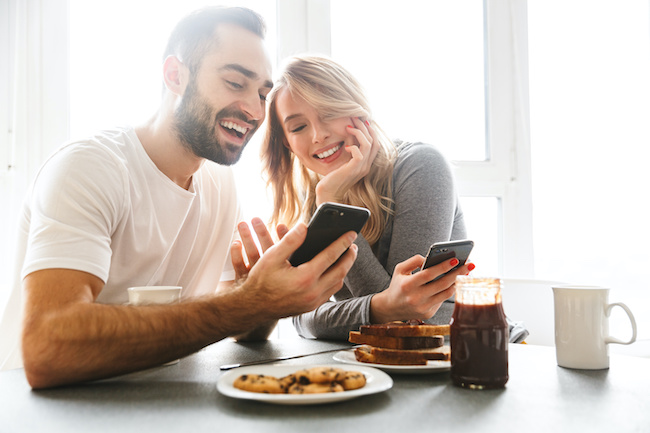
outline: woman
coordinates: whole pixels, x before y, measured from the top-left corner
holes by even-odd
[[[394,320],[422,319],[432,323],[449,323],[454,301],[444,302],[454,294],[454,280],[457,275],[466,274],[474,268],[473,264],[463,265],[438,281],[430,282],[437,276],[453,268],[458,262],[454,259],[420,272],[415,272],[422,264],[431,243],[465,238],[465,228],[450,168],[442,156],[434,147],[420,143],[392,143],[372,118],[368,102],[358,82],[344,69],[330,59],[312,56],[301,56],[291,60],[269,96],[269,125],[262,148],[264,168],[274,195],[273,223],[291,226],[301,219],[307,222],[319,204],[328,201],[367,207],[372,215],[357,238],[358,256],[341,289],[332,300],[313,311],[294,318],[294,324],[299,334],[305,337],[347,339],[349,330],[356,330],[363,324],[388,322]]]

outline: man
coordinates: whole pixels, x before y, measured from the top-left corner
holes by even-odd
[[[260,17],[245,8],[204,8],[183,19],[170,36],[163,66],[164,95],[158,112],[142,126],[104,131],[87,140],[68,144],[55,153],[39,172],[21,218],[19,263],[25,307],[22,331],[22,354],[27,381],[36,389],[114,376],[158,365],[182,357],[229,336],[266,338],[278,319],[314,309],[339,289],[355,258],[354,233],[347,233],[305,266],[292,267],[287,259],[305,238],[306,228],[303,223],[288,231],[280,226],[281,241],[275,245],[261,220],[253,219],[253,226],[265,255],[260,257],[248,227],[241,218],[230,165],[236,162],[247,142],[265,118],[265,96],[272,88],[270,63],[263,44],[264,25]],[[146,285],[182,285],[184,302],[172,305],[150,306],[127,306],[127,287]],[[231,242],[238,222],[242,241]],[[221,279],[231,280],[215,291]]]

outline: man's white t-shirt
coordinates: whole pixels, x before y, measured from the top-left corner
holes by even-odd
[[[229,247],[235,235],[237,223],[242,220],[241,209],[236,192],[234,177],[231,168],[206,161],[193,176],[190,188],[186,190],[178,186],[159,170],[147,154],[132,128],[103,131],[87,140],[67,144],[50,157],[38,174],[20,216],[16,273],[10,301],[0,324],[0,369],[21,367],[19,336],[22,306],[21,281],[26,275],[41,269],[62,268],[84,271],[101,278],[106,284],[97,299],[97,303],[122,304],[128,301],[127,288],[132,286],[165,285],[181,285],[184,299],[214,292],[220,280],[231,280],[235,277],[229,254]]]

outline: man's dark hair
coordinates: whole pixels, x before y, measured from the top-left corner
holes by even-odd
[[[171,55],[176,55],[189,69],[194,76],[200,65],[203,57],[217,42],[214,34],[218,25],[225,23],[237,25],[250,31],[264,39],[266,28],[263,18],[257,13],[247,8],[241,7],[232,7],[217,6],[213,7],[207,7],[193,12],[181,19],[172,32],[163,56],[163,60]]]

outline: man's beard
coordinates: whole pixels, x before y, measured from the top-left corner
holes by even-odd
[[[232,145],[228,143],[221,143],[217,137],[218,119],[226,117],[237,118],[250,124],[243,112],[226,108],[216,113],[197,92],[195,81],[191,80],[189,84],[179,106],[175,111],[174,127],[178,138],[185,147],[195,155],[222,165],[232,165],[238,161],[245,146],[256,129],[255,128],[248,132],[246,141],[240,146]]]

